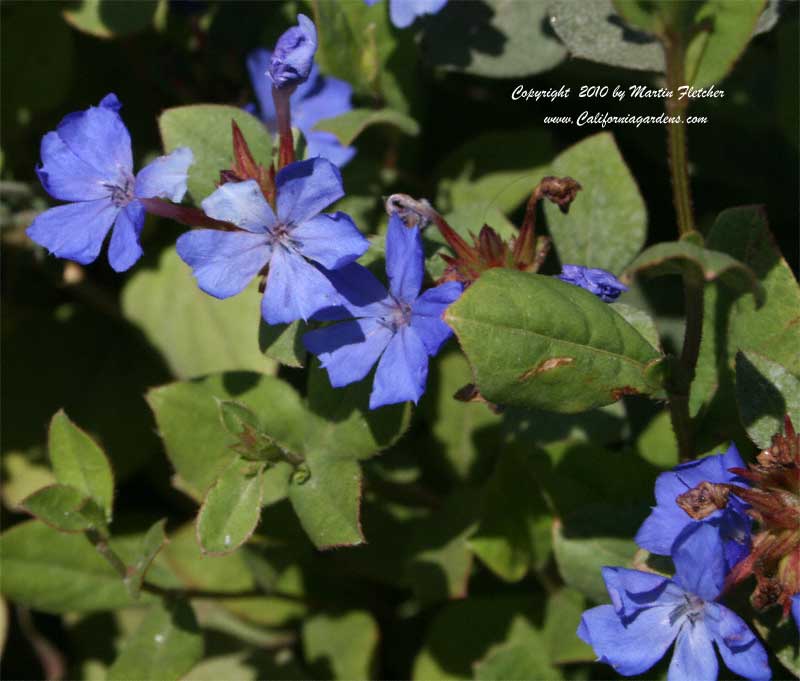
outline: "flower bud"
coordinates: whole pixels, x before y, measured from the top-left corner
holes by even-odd
[[[298,26],[292,27],[282,34],[278,40],[271,58],[268,74],[273,83],[274,87],[281,90],[289,88],[293,89],[305,81],[309,76],[317,46],[317,35],[315,26],[309,18],[302,14],[298,14]]]

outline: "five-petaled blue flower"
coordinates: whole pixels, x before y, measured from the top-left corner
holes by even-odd
[[[557,277],[566,282],[580,287],[599,297],[603,301],[609,303],[615,301],[621,293],[629,290],[614,275],[605,270],[597,268],[589,268],[577,265],[564,264],[562,268],[562,273]]]
[[[207,216],[235,224],[241,230],[231,231],[200,229],[185,233],[178,239],[177,250],[182,259],[191,267],[201,289],[218,298],[226,298],[241,292],[253,278],[268,266],[266,288],[262,302],[262,317],[270,324],[288,323],[298,319],[309,320],[319,309],[338,304],[339,296],[321,268],[337,269],[354,261],[368,249],[369,242],[359,231],[349,216],[341,212],[326,214],[321,211],[344,195],[339,169],[325,159],[316,158],[293,163],[280,170],[276,177],[276,214],[265,199],[255,180],[223,184],[201,203]]]
[[[676,575],[671,579],[655,574],[622,568],[604,567],[603,576],[612,603],[593,608],[584,613],[577,633],[580,638],[593,647],[600,661],[610,664],[620,674],[627,676],[642,674],[653,666],[675,641],[675,647],[668,674],[669,681],[711,681],[717,678],[718,664],[713,643],[729,669],[747,679],[766,680],[771,676],[765,649],[742,619],[717,601],[724,581],[725,570],[720,541],[713,528],[707,525],[700,528],[678,545],[673,553]]]
[[[321,75],[317,66],[314,64],[306,81],[298,86],[290,98],[293,124],[302,131],[307,144],[308,157],[321,156],[342,168],[356,153],[355,147],[343,147],[333,133],[323,131],[314,131],[313,127],[321,120],[337,116],[351,110],[352,87],[346,82],[333,77]],[[265,74],[268,68],[272,53],[265,49],[255,49],[247,56],[247,66],[259,107],[251,105],[247,108],[252,112],[257,113],[272,133],[278,132],[277,116],[269,82]]]
[[[725,508],[715,511],[704,520],[694,520],[676,503],[675,498],[705,481],[716,483],[733,483],[745,487],[750,487],[746,481],[730,472],[730,468],[745,468],[744,464],[735,445],[731,444],[726,452],[678,465],[673,470],[659,475],[656,481],[655,490],[657,504],[639,529],[635,538],[639,546],[659,555],[670,555],[674,543],[682,536],[694,530],[701,525],[710,525],[719,534],[723,543],[725,562],[728,571],[749,554],[751,546],[751,532],[752,520],[747,514],[748,505],[731,495]]]
[[[284,89],[297,86],[308,78],[313,64],[313,60],[317,47],[317,34],[315,25],[308,17],[302,14],[297,14],[298,26],[292,27],[283,33],[276,43],[274,51],[271,56],[267,73],[277,89]]]
[[[389,4],[390,18],[393,25],[398,28],[405,28],[411,25],[417,17],[429,14],[436,14],[446,5],[448,0],[389,0]],[[376,4],[380,0],[365,0],[366,4],[370,6]]]
[[[328,274],[345,301],[344,305],[350,320],[306,333],[303,338],[306,348],[319,357],[334,387],[341,387],[363,379],[378,361],[370,400],[370,408],[407,401],[417,402],[424,392],[427,376],[429,356],[435,355],[453,332],[442,319],[443,311],[460,296],[462,288],[459,282],[448,282],[420,294],[424,271],[424,259],[419,228],[407,228],[397,215],[391,215],[386,241],[386,270],[389,281],[389,291],[366,269],[356,264]]]
[[[129,269],[142,255],[139,238],[145,219],[145,208],[138,199],[160,197],[179,202],[187,190],[187,171],[194,158],[189,148],[178,148],[169,155],[158,158],[144,168],[134,177],[130,134],[118,113],[121,105],[115,94],[107,94],[98,106],[67,115],[59,124],[56,130],[45,134],[41,144],[41,165],[35,169],[43,186],[52,197],[70,203],[52,208],[37,216],[27,231],[29,238],[59,257],[85,264],[95,261],[113,224],[113,230],[108,251],[108,259],[113,269],[119,272]]]

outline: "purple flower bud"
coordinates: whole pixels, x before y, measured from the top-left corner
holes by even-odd
[[[313,60],[317,47],[317,35],[315,26],[309,18],[302,14],[298,14],[298,26],[292,27],[285,31],[278,40],[270,60],[268,74],[276,88],[280,89],[293,88],[302,83],[308,78],[313,64]]]
[[[609,303],[615,301],[621,293],[629,290],[614,275],[605,270],[597,268],[588,268],[577,265],[565,264],[562,268],[562,273],[557,277],[566,282],[580,287],[599,297],[603,301]]]

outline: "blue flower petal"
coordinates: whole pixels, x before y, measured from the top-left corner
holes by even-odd
[[[714,600],[721,593],[726,573],[725,556],[718,530],[707,523],[697,523],[680,534],[674,543],[671,553],[675,568],[674,581],[681,587],[707,601]]]
[[[231,232],[209,229],[190,230],[177,240],[177,251],[181,258],[191,267],[201,289],[212,296],[223,299],[241,292],[266,264],[269,260],[271,250],[264,235],[245,232]]]
[[[321,270],[340,296],[334,307],[323,309],[314,314],[314,319],[321,321],[334,321],[346,319],[353,317],[382,317],[390,313],[393,302],[385,287],[368,269],[357,263],[352,263],[336,270]]]
[[[668,681],[713,681],[717,679],[718,671],[718,664],[709,633],[703,621],[703,619],[693,623],[686,622],[678,635],[668,673]]]
[[[262,302],[262,315],[265,321],[270,324],[289,323],[299,319],[308,320],[319,310],[337,305],[340,298],[330,281],[315,267],[309,263],[301,256],[282,247],[276,247],[271,257],[266,289]]]
[[[619,673],[628,676],[642,673],[648,670],[665,654],[678,632],[677,626],[671,626],[669,617],[670,607],[655,607],[644,611],[632,622],[628,626],[624,626],[611,605],[602,605],[584,612],[577,633],[579,637],[593,648],[600,661],[609,664]]]
[[[314,68],[307,82],[300,86],[291,98],[292,112],[295,125],[302,129],[311,128],[321,120],[337,116],[351,110],[352,86],[345,81],[329,76],[323,76]]]
[[[111,182],[117,182],[121,176],[132,175],[133,164],[130,135],[115,107],[109,105],[108,97],[97,107],[91,107],[86,110],[69,114],[58,125],[57,132],[73,153],[95,169]],[[114,95],[114,101],[119,102]]]
[[[307,155],[310,157],[320,157],[328,160],[339,168],[343,167],[356,155],[356,148],[351,146],[345,148],[332,133],[324,131],[316,131],[307,129],[302,129],[307,145]]]
[[[420,233],[419,229],[415,227],[406,227],[400,218],[394,213],[390,216],[386,241],[386,270],[389,281],[389,290],[398,300],[408,303],[413,303],[419,295],[424,273],[424,258]]]
[[[305,221],[290,232],[292,240],[296,242],[298,251],[306,257],[319,263],[328,269],[335,270],[356,260],[369,248],[369,242],[358,229],[350,217],[341,211],[331,214],[320,214]]]
[[[442,345],[451,337],[453,332],[447,324],[443,321],[442,316],[449,305],[456,301],[461,294],[463,288],[459,282],[447,282],[436,287],[425,291],[412,305],[411,327],[415,329],[425,345],[430,356],[437,354]]]
[[[312,21],[304,15],[298,14],[298,26],[289,28],[278,40],[271,58],[268,72],[273,83],[278,88],[286,88],[298,85],[307,79],[313,64],[313,60],[317,47],[317,36],[316,29]]]
[[[72,260],[84,265],[93,262],[97,257],[107,234],[119,211],[107,198],[98,200],[72,203],[52,208],[37,216],[25,232],[33,241],[42,246],[58,257]]]
[[[705,620],[708,630],[715,642],[725,664],[730,670],[743,677],[755,681],[767,681],[771,676],[766,650],[755,635],[741,618],[729,609],[717,603],[710,603],[706,605]]]
[[[95,200],[110,196],[111,190],[104,184],[109,180],[103,174],[80,158],[66,145],[57,132],[53,131],[46,134],[42,139],[40,155],[43,163],[36,168],[37,175],[46,191],[54,198],[64,201],[82,201]]]
[[[123,208],[117,216],[113,229],[108,251],[108,257],[111,267],[118,272],[126,271],[136,263],[141,256],[143,252],[139,242],[139,237],[145,221],[145,208],[139,201],[133,201]]]
[[[641,547],[657,555],[669,555],[673,544],[678,535],[689,525],[693,525],[698,522],[688,516],[675,502],[674,497],[671,505],[659,505],[653,508],[650,514],[641,525],[635,537],[635,542]]]
[[[798,633],[800,634],[800,594],[797,594],[792,597],[791,610],[792,615],[795,621],[795,623],[798,629]]]
[[[137,198],[166,198],[173,202],[181,202],[187,190],[188,169],[194,160],[192,150],[187,147],[179,147],[166,156],[159,157],[142,169],[136,176],[134,193]]]
[[[379,362],[370,399],[370,409],[390,404],[408,401],[417,402],[424,392],[428,369],[428,356],[425,346],[414,329],[406,326],[400,328],[390,341]]]
[[[304,160],[289,164],[279,171],[276,177],[277,197],[277,215],[282,223],[299,225],[318,214],[330,205],[345,195],[340,172],[337,167],[327,160],[318,158]]]
[[[320,357],[322,366],[327,370],[332,387],[342,387],[354,382],[363,380],[384,351],[392,337],[392,332],[376,319],[361,319],[341,323],[308,332],[303,337],[303,342],[308,351]]]
[[[602,567],[602,575],[614,608],[618,616],[626,618],[632,618],[640,611],[656,605],[671,605],[682,601],[684,596],[683,590],[666,577],[656,574],[618,567]]]
[[[438,13],[445,5],[448,0],[390,0],[390,18],[393,25],[398,28],[405,28],[411,25],[418,16]]]
[[[206,215],[215,219],[229,222],[247,231],[255,233],[265,233],[277,223],[276,218],[271,208],[265,199],[258,184],[255,180],[248,180],[243,182],[226,183],[222,185],[203,201],[201,205]]]
[[[268,50],[261,48],[257,48],[248,53],[246,60],[246,65],[257,100],[260,118],[274,131],[275,126],[276,114],[271,90],[272,84],[267,74],[272,53]]]

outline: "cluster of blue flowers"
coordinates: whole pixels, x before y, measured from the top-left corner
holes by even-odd
[[[671,556],[676,571],[672,579],[653,573],[621,568],[605,567],[602,574],[612,602],[584,612],[577,634],[594,649],[600,660],[609,664],[621,674],[628,676],[647,672],[675,642],[668,678],[672,681],[717,679],[718,665],[714,645],[728,669],[748,679],[765,680],[771,677],[765,649],[743,620],[719,602],[728,573],[735,564],[749,554],[751,541],[751,521],[745,504],[735,499],[703,520],[693,520],[676,504],[676,498],[702,482],[731,483],[747,487],[747,482],[731,473],[730,468],[743,468],[744,464],[735,446],[731,446],[726,452],[681,465],[659,476],[656,483],[656,505],[637,533],[637,544],[655,554]]]
[[[424,264],[420,227],[408,227],[398,215],[391,214],[386,239],[387,290],[368,269],[355,262],[371,245],[347,214],[321,212],[345,195],[339,168],[353,157],[355,149],[341,146],[333,135],[312,130],[317,121],[349,111],[352,88],[345,82],[319,74],[313,59],[317,48],[317,30],[309,18],[298,14],[298,24],[281,35],[273,51],[255,50],[246,59],[258,103],[257,111],[271,132],[285,132],[291,121],[304,132],[310,159],[286,164],[275,176],[275,206],[270,205],[256,180],[224,183],[201,203],[205,216],[228,224],[226,229],[195,229],[182,235],[177,242],[178,255],[190,266],[201,290],[221,300],[242,292],[254,278],[265,277],[261,316],[269,325],[301,321],[338,322],[304,334],[304,347],[320,358],[333,386],[340,387],[364,379],[377,363],[369,408],[407,401],[418,402],[425,389],[429,360],[453,333],[442,319],[445,309],[460,296],[462,285],[451,281],[423,292]],[[68,115],[41,143],[42,164],[37,170],[43,186],[55,199],[72,202],[39,214],[26,233],[56,256],[87,264],[95,261],[113,224],[107,257],[116,271],[128,270],[142,255],[139,239],[147,209],[158,208],[148,199],[182,200],[187,188],[187,174],[193,159],[191,149],[181,148],[152,162],[134,177],[130,135],[119,114],[121,104],[115,95],[109,94],[95,107]],[[608,272],[566,265],[560,279],[585,288],[609,303],[626,289]],[[417,15],[439,11],[445,0],[389,3],[392,19],[397,26],[409,25]]]

